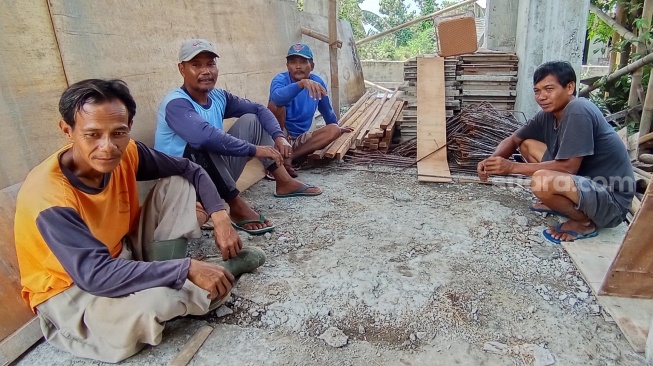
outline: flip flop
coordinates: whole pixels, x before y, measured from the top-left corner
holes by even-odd
[[[585,239],[595,237],[598,235],[599,232],[597,228],[594,231],[584,235],[571,230],[565,230],[561,229],[562,223],[555,226],[555,231],[575,236],[575,240]],[[550,233],[549,234],[546,229],[542,231],[542,235],[548,240],[557,245],[561,244],[561,240],[553,237]]]
[[[566,217],[568,216],[560,212],[554,210],[543,208],[536,208],[532,206],[529,206],[528,209],[534,212],[544,212],[549,214],[550,215],[554,215],[562,217]]]
[[[265,217],[261,214],[259,214],[259,219],[241,220],[243,221],[233,222],[232,220],[232,225],[235,229],[243,231],[251,235],[261,235],[274,230],[275,226],[271,226],[259,229],[248,229],[244,228],[244,225],[252,223],[265,223]]]
[[[281,198],[295,197],[302,196],[316,196],[322,194],[322,192],[316,193],[304,192],[307,190],[311,188],[312,188],[316,187],[310,184],[304,184],[304,186],[293,192],[286,194],[278,194],[274,193],[274,197]]]

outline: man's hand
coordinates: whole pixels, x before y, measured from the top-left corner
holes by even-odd
[[[284,159],[290,158],[292,155],[292,146],[287,140],[285,137],[280,136],[275,139],[275,147],[280,153]]]
[[[342,134],[346,132],[354,132],[354,129],[350,127],[340,127],[340,134]]]
[[[479,178],[482,182],[486,182],[488,179],[488,175],[486,171],[485,164],[488,159],[485,159],[478,163],[477,167],[477,171]]]
[[[507,175],[513,173],[513,165],[514,163],[504,158],[498,156],[494,156],[484,160],[484,165],[486,174],[499,175]]]
[[[321,100],[322,96],[327,96],[327,92],[325,88],[319,83],[315,81],[308,79],[303,79],[298,82],[299,86],[304,89],[307,89],[311,98],[317,100]]]
[[[277,167],[282,167],[284,158],[283,158],[282,154],[273,147],[269,146],[256,146],[256,150],[255,157],[258,158],[267,158],[272,159],[276,163]]]
[[[224,268],[215,264],[191,259],[187,277],[189,280],[199,287],[209,292],[208,298],[211,299],[224,297],[228,294],[232,287],[234,279],[233,275]]]
[[[211,217],[214,224],[214,238],[216,245],[220,250],[222,255],[222,259],[225,260],[235,257],[242,248],[242,242],[240,237],[236,231],[232,226],[230,216],[223,210],[212,213]]]

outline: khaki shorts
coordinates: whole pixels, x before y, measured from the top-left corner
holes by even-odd
[[[295,150],[306,143],[312,136],[313,135],[313,131],[308,131],[296,137],[291,137],[293,136],[288,135],[288,140],[291,145],[293,150]]]

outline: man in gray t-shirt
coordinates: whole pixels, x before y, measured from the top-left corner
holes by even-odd
[[[477,168],[480,179],[484,181],[491,175],[523,174],[533,177],[531,189],[541,202],[531,206],[531,210],[565,216],[570,219],[562,224],[547,229],[542,233],[548,240],[557,243],[596,236],[600,228],[617,226],[624,220],[633,199],[635,182],[629,155],[623,143],[595,105],[587,99],[576,97],[576,74],[568,62],[555,61],[539,65],[534,74],[534,87],[535,99],[542,109],[524,126],[500,143],[493,156],[480,162]],[[512,162],[506,159],[518,148],[528,163]]]

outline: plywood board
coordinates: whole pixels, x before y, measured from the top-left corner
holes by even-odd
[[[417,62],[418,77],[417,94],[417,156],[418,180],[424,182],[451,182],[451,176],[447,160],[446,139],[446,123],[444,85],[444,59],[439,57],[418,57]]]
[[[18,358],[34,344],[43,337],[38,318],[34,317],[11,335],[10,335],[0,342],[0,365],[4,366],[9,364]]]
[[[0,98],[0,183],[0,189],[22,182],[29,171],[63,144],[63,137],[58,128],[58,103],[60,95],[67,86],[55,36],[51,24],[47,1],[34,1],[2,0],[0,4]]]
[[[653,197],[649,188],[642,201],[638,211],[624,238],[623,242],[599,292],[601,294],[629,297],[653,299],[653,236],[651,232],[651,224],[653,220]]]
[[[618,251],[626,232],[626,228],[624,224],[616,228],[602,230],[598,237],[563,243],[563,247],[569,254],[572,260],[596,296],[610,266]],[[597,295],[597,301],[615,321],[630,344],[636,352],[644,352],[650,325],[653,314],[653,300],[628,298],[603,295]]]

